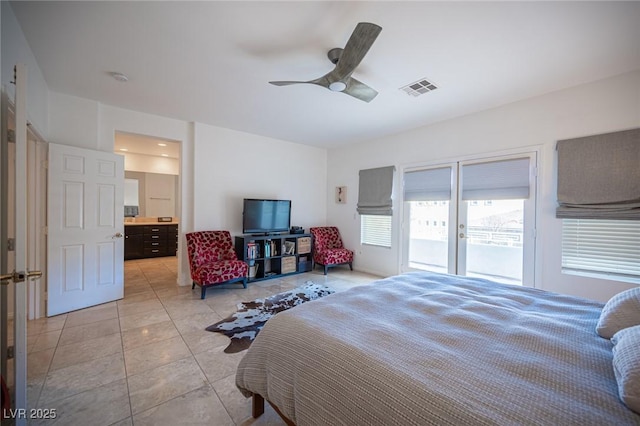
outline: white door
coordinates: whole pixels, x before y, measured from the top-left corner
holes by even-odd
[[[402,270],[422,270],[486,278],[505,283],[533,286],[534,276],[536,165],[536,152],[504,157],[487,158],[443,164],[430,168],[406,171],[404,175],[404,220],[403,261]]]
[[[49,144],[48,203],[48,294],[47,317],[112,301],[123,298],[124,234],[124,157],[115,154],[56,144]]]
[[[14,149],[15,154],[11,168],[8,162],[8,120],[9,106],[8,95],[4,89],[2,96],[2,160],[0,169],[2,170],[1,204],[2,228],[0,234],[2,238],[2,296],[3,322],[2,365],[2,375],[11,385],[13,404],[9,413],[3,413],[14,419],[16,425],[26,424],[26,416],[21,415],[27,407],[27,365],[26,342],[27,294],[26,280],[31,274],[27,269],[27,157],[26,84],[26,67],[22,64],[17,64],[15,69],[14,140],[15,144]],[[8,372],[6,333],[6,318],[7,286],[11,286],[14,295],[13,306],[14,333],[13,344],[13,372]],[[9,251],[5,245],[9,224],[6,220],[9,208],[9,181],[13,182],[13,216],[13,247]],[[7,270],[10,258],[14,264]],[[32,275],[36,276],[40,273],[34,271]]]

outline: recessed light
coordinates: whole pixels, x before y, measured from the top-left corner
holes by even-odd
[[[165,143],[158,143],[158,146],[165,147],[168,145]]]
[[[165,157],[169,157],[169,155],[167,154],[161,154],[161,156]]]
[[[122,151],[126,151],[125,152],[129,150],[126,148],[121,148],[118,150]]]

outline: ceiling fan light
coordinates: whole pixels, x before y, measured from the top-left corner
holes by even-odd
[[[347,86],[344,82],[340,81],[335,81],[337,82],[333,82],[329,85],[329,89],[332,91],[337,92],[341,92],[345,90]]]
[[[128,81],[128,77],[124,74],[119,72],[110,72],[111,77],[115,79],[116,81],[124,83]]]

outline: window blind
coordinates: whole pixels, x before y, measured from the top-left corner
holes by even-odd
[[[438,168],[415,171],[404,172],[404,201],[442,201],[451,199],[451,177],[452,171],[451,167],[446,167],[442,168]]]
[[[373,215],[361,215],[361,243],[385,247],[391,247],[391,216]]]
[[[380,168],[360,170],[359,175],[359,192],[357,210],[361,215],[392,215],[392,195],[394,166],[389,166]]]
[[[559,141],[557,145],[558,157],[558,180],[557,193],[558,207],[556,211],[557,218],[627,219],[640,220],[640,129],[623,131]]]
[[[566,270],[572,270],[602,273],[620,276],[631,276],[640,278],[640,221],[627,220],[563,219],[562,246],[562,268]]]
[[[522,158],[465,165],[462,166],[462,200],[493,200],[516,199],[528,199],[530,185],[529,158]]]

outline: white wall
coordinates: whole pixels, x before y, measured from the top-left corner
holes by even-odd
[[[36,132],[45,139],[48,137],[48,89],[42,73],[24,36],[8,1],[0,1],[1,29],[0,38],[1,50],[0,68],[1,72],[1,84],[7,91],[9,98],[13,101],[16,87],[10,83],[13,79],[13,67],[18,63],[25,63],[27,70],[27,117]]]
[[[184,234],[193,230],[225,229],[236,235],[241,233],[242,203],[244,197],[292,199],[292,224],[306,227],[326,221],[326,150],[197,123],[191,123],[118,108],[63,94],[51,93],[50,100],[52,142],[105,151],[114,151],[115,132],[119,131],[179,141],[181,145],[180,170],[180,193],[182,209],[177,214],[180,220],[181,248],[186,246]],[[190,283],[187,256],[181,255],[179,281],[183,284]]]
[[[126,171],[144,172],[162,174],[179,175],[180,167],[179,160],[174,158],[168,158],[151,155],[138,154],[125,152],[120,154],[124,156],[125,163],[124,167]]]
[[[242,198],[291,199],[292,203],[291,223],[305,228],[325,222],[327,205],[326,178],[326,150],[217,127],[197,123],[195,131],[196,144],[194,166],[198,173],[195,177],[194,220],[196,230],[213,229],[227,229],[233,234],[242,234]]]
[[[536,286],[548,290],[578,295],[604,301],[614,294],[632,286],[625,283],[579,277],[561,273],[560,258],[561,221],[555,218],[556,163],[555,144],[557,140],[632,128],[640,126],[640,71],[631,73],[504,106],[395,135],[331,150],[328,154],[328,211],[327,216],[328,222],[339,227],[347,245],[357,250],[353,266],[360,270],[389,275],[399,273],[399,207],[394,207],[393,247],[389,249],[359,245],[359,219],[355,212],[357,201],[358,173],[360,169],[391,165],[397,165],[394,193],[395,200],[400,200],[402,168],[411,165],[480,154],[542,146],[539,162],[537,237]],[[348,186],[348,204],[337,204],[332,200],[335,186]]]

